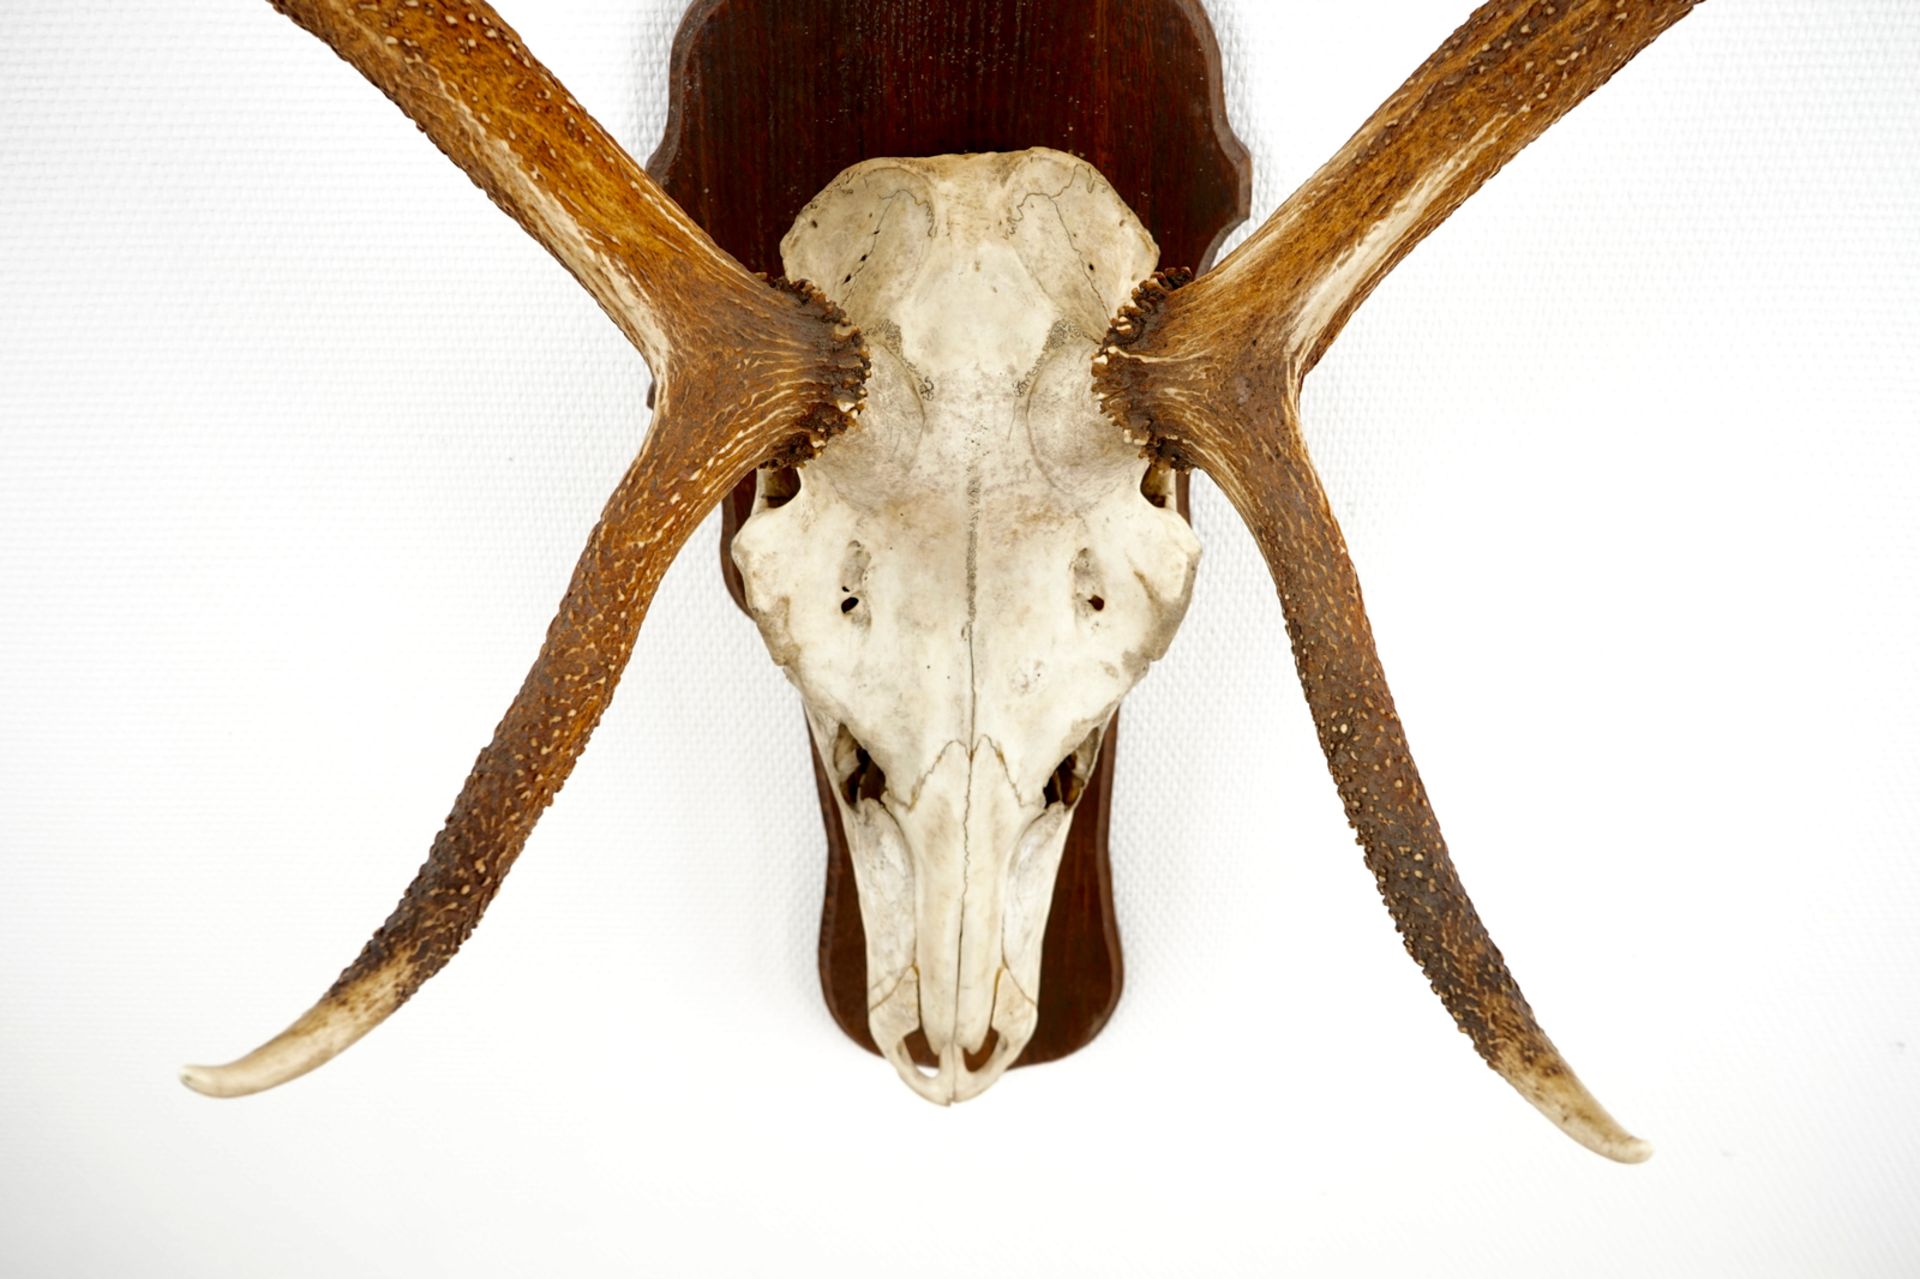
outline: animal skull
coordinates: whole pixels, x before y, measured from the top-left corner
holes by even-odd
[[[1638,1162],[1651,1151],[1607,1114],[1545,1035],[1466,894],[1412,756],[1374,644],[1355,570],[1304,443],[1299,406],[1303,380],[1380,278],[1486,179],[1693,7],[1697,0],[1488,0],[1242,246],[1191,285],[1148,274],[1156,254],[1135,219],[1088,168],[1053,152],[874,163],[853,168],[810,206],[784,247],[790,270],[828,286],[758,280],[712,241],[571,97],[483,0],[273,0],[386,91],[454,161],[575,275],[649,362],[659,396],[646,441],[605,507],[534,664],[397,908],[328,991],[284,1032],[227,1066],[186,1068],[184,1082],[212,1096],[259,1092],[319,1066],[382,1022],[448,961],[477,923],[606,709],[662,576],[701,519],[754,467],[773,466],[734,548],[770,651],[800,687],[849,830],[869,941],[870,1027],[910,1085],[941,1102],[976,1095],[1004,1070],[1033,1032],[1039,946],[1066,818],[1115,704],[1165,646],[1183,614],[1197,549],[1167,506],[1169,464],[1204,468],[1243,518],[1273,577],[1314,728],[1370,871],[1408,951],[1486,1062],[1571,1137],[1608,1158]],[[940,1062],[932,1080],[914,1069],[903,1041],[919,1028]],[[866,430],[842,436],[865,404]]]
[[[817,281],[868,337],[874,356],[861,428],[798,472],[762,472],[756,505],[732,544],[751,610],[772,655],[799,689],[847,831],[867,940],[868,1006],[873,1038],[915,1091],[938,1103],[968,1099],[992,1085],[1035,1030],[1042,936],[1072,810],[1116,705],[1169,643],[1187,607],[1200,547],[1169,501],[1172,477],[1114,431],[1093,399],[1091,364],[1112,316],[1157,263],[1157,249],[1137,218],[1090,165],[1056,151],[866,161],[846,171],[802,211],[782,245],[786,274]],[[913,1062],[904,1041],[919,1028],[941,1065],[930,1079]]]

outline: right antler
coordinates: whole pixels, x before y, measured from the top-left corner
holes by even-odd
[[[1250,527],[1278,589],[1298,671],[1320,742],[1368,864],[1405,944],[1460,1027],[1491,1066],[1575,1140],[1617,1161],[1643,1161],[1652,1147],[1624,1131],[1588,1092],[1543,1033],[1461,885],[1424,790],[1376,653],[1357,577],[1299,429],[1300,384],[1355,309],[1398,261],[1499,168],[1694,6],[1695,0],[1497,0],[1481,6],[1312,178],[1216,269],[1190,284],[1162,276],[1142,285],[1097,361],[1097,385],[1110,415],[1156,453],[1207,470]]]

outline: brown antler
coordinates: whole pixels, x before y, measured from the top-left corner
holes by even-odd
[[[1359,304],[1400,258],[1508,160],[1694,6],[1695,0],[1496,0],[1480,7],[1319,171],[1219,268],[1189,285],[1161,276],[1140,286],[1097,361],[1097,386],[1114,420],[1162,455],[1206,469],[1248,523],[1278,588],[1298,670],[1323,750],[1364,853],[1404,942],[1459,1025],[1490,1065],[1577,1141],[1616,1160],[1639,1161],[1652,1147],[1625,1132],[1585,1089],[1540,1028],[1463,890],[1416,770],[1372,640],[1357,577],[1298,428],[1300,383]]]
[[[229,1066],[186,1068],[184,1082],[208,1095],[236,1096],[266,1089],[321,1065],[389,1016],[451,957],[476,924],[542,812],[563,784],[612,695],[660,577],[698,523],[749,469],[779,453],[797,458],[846,425],[861,393],[867,363],[859,334],[809,286],[773,287],[753,277],[711,241],[588,116],[486,4],[369,3],[364,0],[282,0],[275,6],[328,43],[391,97],[428,136],[575,275],[646,357],[658,383],[657,407],[648,436],[593,532],[534,666],[474,768],[428,858],[394,912],[320,1001],[282,1034]]]

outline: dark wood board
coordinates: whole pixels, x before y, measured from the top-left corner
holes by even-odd
[[[778,243],[801,208],[842,170],[866,158],[1054,147],[1091,161],[1138,214],[1162,249],[1161,265],[1206,268],[1223,237],[1248,215],[1250,184],[1248,157],[1226,120],[1218,48],[1199,0],[696,0],[683,20],[672,53],[668,125],[648,171],[720,244],[753,270],[780,275]],[[1118,716],[1069,830],[1044,940],[1038,1026],[1018,1065],[1055,1060],[1090,1042],[1110,1017],[1121,992],[1123,969],[1107,845]],[[874,1051],[867,1023],[864,938],[847,844],[833,798],[822,780],[820,798],[829,849],[819,956],[823,991],[835,1020],[852,1039]],[[743,601],[729,546],[753,499],[749,480],[723,505],[722,568],[731,594]]]

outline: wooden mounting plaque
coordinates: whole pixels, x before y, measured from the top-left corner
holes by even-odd
[[[1090,160],[1142,220],[1161,248],[1161,265],[1206,268],[1223,237],[1248,215],[1250,186],[1248,157],[1226,120],[1218,48],[1199,0],[695,0],[673,45],[668,123],[647,170],[720,244],[752,270],[781,274],[778,244],[801,208],[842,170],[865,159],[1051,147]],[[1119,1000],[1123,971],[1107,847],[1117,715],[1069,831],[1044,937],[1038,1027],[1017,1064],[1036,1064],[1069,1055],[1097,1035]],[[834,1019],[853,1040],[876,1052],[867,1024],[864,932],[840,816],[816,753],[814,762],[829,851],[819,955],[823,992]],[[744,602],[729,546],[754,497],[750,479],[723,504],[722,569],[736,602]],[[917,1034],[909,1042],[923,1064],[935,1064]]]

